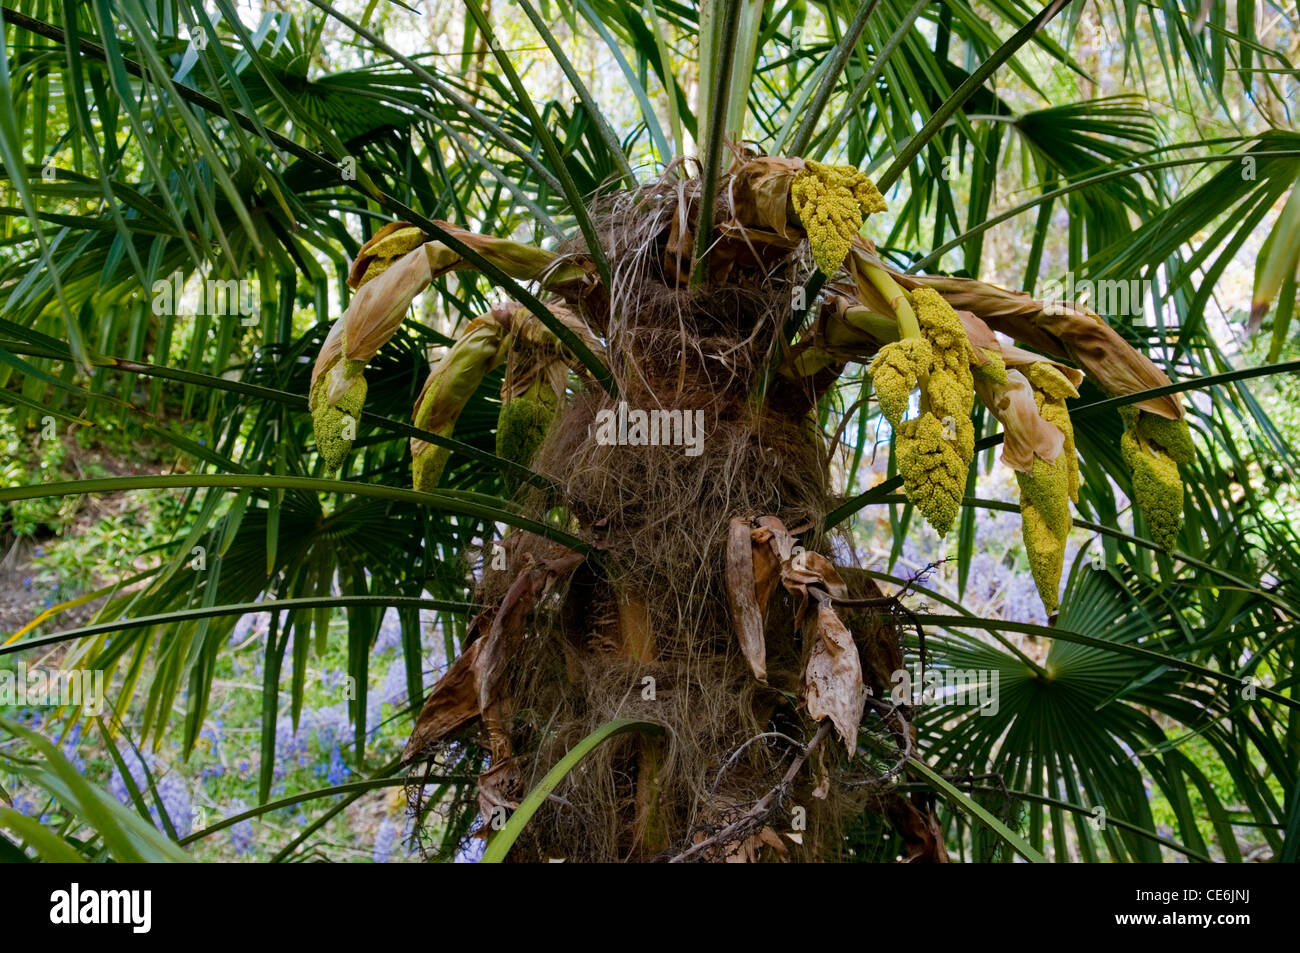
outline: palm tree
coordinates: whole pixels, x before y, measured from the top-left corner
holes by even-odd
[[[1294,71],[1268,30],[1281,4],[1246,16],[1227,3],[1102,7],[1079,2],[805,4],[580,0],[506,19],[466,0],[460,57],[405,55],[383,38],[399,12],[352,17],[322,0],[248,24],[222,0],[215,16],[196,3],[8,7],[0,77],[16,108],[0,122],[13,225],[0,278],[4,397],[35,417],[119,414],[176,447],[184,473],[0,488],[0,502],[77,493],[183,487],[190,504],[183,530],[84,627],[20,637],[0,651],[72,642],[84,664],[125,675],[119,714],[140,694],[145,734],[161,732],[181,700],[187,746],[201,733],[216,660],[239,614],[268,610],[259,809],[268,811],[282,676],[300,710],[312,634],[327,639],[331,609],[345,611],[358,767],[365,765],[367,661],[384,609],[399,608],[414,720],[404,757],[373,770],[374,787],[405,777],[432,856],[446,859],[480,836],[491,860],[1012,859],[1242,859],[1238,828],[1283,860],[1300,851],[1299,707],[1291,696],[1298,567],[1292,448],[1251,387],[1283,370],[1300,247],[1300,139],[1284,110]],[[969,584],[979,509],[1020,510],[1025,552],[1049,625],[981,617],[927,583],[861,565],[870,509],[886,507],[895,555],[919,511]],[[1272,319],[1269,364],[1235,369],[1210,304],[1218,283],[1290,190],[1260,256],[1251,326]],[[1054,103],[1035,64],[1090,76],[1083,37],[1108,24],[1145,93]],[[199,271],[208,294],[257,278],[257,304],[240,320],[170,314],[174,272]],[[975,672],[996,703],[957,710],[897,688],[911,669],[923,680]],[[976,454],[998,447],[1020,490],[1019,504],[980,497]],[[419,610],[435,610],[449,663],[425,693]],[[547,100],[521,75],[520,48],[539,44],[562,91]],[[49,746],[46,767],[22,769],[81,808],[100,802],[69,783]],[[1207,743],[1230,773],[1236,800],[1228,804],[1187,746]],[[866,487],[862,463],[879,430],[891,444],[888,478]],[[1214,134],[1150,112],[1163,100],[1216,117]],[[602,97],[581,64],[594,50],[622,73]],[[1171,803],[1177,830],[1160,832],[1147,799],[1156,787]],[[135,825],[140,855],[165,857],[174,846]],[[340,36],[364,52],[359,68],[338,68]],[[132,842],[99,805],[105,845]],[[1098,537],[1065,566],[1072,528]],[[995,242],[1013,222],[1028,223],[1021,248]],[[24,843],[57,852],[36,830],[12,821]],[[1149,293],[1157,322],[1146,324],[1132,288]],[[980,279],[1014,273],[1023,293]],[[425,290],[423,322],[402,320]]]

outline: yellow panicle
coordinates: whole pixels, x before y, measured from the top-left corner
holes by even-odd
[[[859,170],[851,166],[831,166],[809,160],[792,181],[790,193],[793,206],[807,234],[815,263],[821,272],[830,278],[838,271],[848,253],[853,240],[861,228],[866,215],[885,210],[884,200],[872,182]]]
[[[421,442],[418,448],[413,448],[412,469],[412,481],[414,489],[421,492],[433,492],[437,487],[446,463],[450,456],[450,450],[436,445]]]
[[[1046,610],[1050,614],[1059,607],[1059,590],[1064,561],[1065,543],[1071,524],[1068,505],[1068,484],[1066,475],[1059,465],[1050,464],[1040,458],[1035,458],[1032,473],[1015,472],[1021,491],[1022,536],[1035,585]]]
[[[1025,372],[1026,376],[1035,389],[1042,391],[1052,400],[1077,399],[1079,395],[1075,387],[1056,365],[1046,361],[1039,361],[1027,365]]]
[[[932,357],[929,386],[926,394],[930,408],[939,417],[969,418],[974,402],[974,379],[970,368],[974,353],[961,320],[949,303],[933,289],[919,288],[911,293],[910,299],[922,333],[931,345]]]
[[[1078,397],[1077,389],[1055,365],[1049,362],[1034,362],[1023,369],[1034,390],[1035,400],[1041,417],[1060,430],[1064,437],[1064,442],[1061,456],[1056,462],[1059,467],[1063,466],[1067,481],[1069,499],[1077,504],[1080,481],[1075,436],[1065,399]]]
[[[898,471],[903,476],[906,495],[941,537],[949,531],[959,510],[964,491],[969,460],[963,458],[960,427],[956,422],[947,426],[928,411],[918,419],[903,421],[896,431],[895,451]]]
[[[496,455],[523,466],[529,464],[543,440],[554,418],[558,401],[555,392],[540,374],[536,381],[524,392],[503,403],[499,416],[496,437]],[[518,488],[519,479],[509,472],[504,478],[511,493]]]
[[[973,373],[993,384],[1004,386],[1008,383],[1006,362],[1000,352],[991,348],[981,347],[977,350],[985,359],[985,363],[981,365],[971,365]]]
[[[414,226],[406,226],[395,230],[377,240],[373,239],[364,246],[358,256],[363,271],[353,287],[358,288],[382,274],[395,262],[408,252],[426,242],[427,237],[422,230]]]
[[[1171,550],[1175,545],[1181,522],[1184,488],[1176,460],[1140,438],[1132,428],[1124,432],[1121,439],[1121,451],[1132,472],[1134,501],[1142,512],[1153,541],[1166,550]]]
[[[905,492],[940,536],[946,535],[956,517],[965,490],[966,475],[974,454],[974,431],[971,415],[974,399],[974,379],[970,368],[973,352],[962,323],[953,308],[933,290],[922,288],[908,296],[930,354],[929,368],[918,374],[924,387],[923,412],[918,420],[905,422],[896,429],[897,468],[904,478]]]
[[[1072,422],[1067,408],[1063,401],[1044,400],[1040,406],[1040,416],[1061,431],[1065,438],[1061,455],[1058,459],[1057,466],[1063,465],[1066,473],[1068,494],[1070,501],[1077,503],[1080,480],[1077,453]]]
[[[925,339],[903,339],[883,345],[868,368],[882,411],[892,426],[897,427],[907,409],[911,392],[916,385],[919,374],[924,372],[932,362],[931,348]]]
[[[487,373],[503,360],[510,343],[507,331],[492,313],[472,320],[448,352],[433,368],[417,401],[413,417],[414,425],[445,437],[451,437],[460,413]],[[411,443],[413,482],[416,489],[427,492],[436,488],[451,451],[413,438]]]
[[[1139,420],[1139,425],[1142,436],[1150,442],[1157,444],[1178,463],[1191,463],[1195,458],[1195,451],[1188,425],[1186,420],[1172,420],[1141,410]]]
[[[329,471],[335,471],[341,466],[356,436],[357,427],[367,390],[366,379],[359,375],[353,377],[340,399],[332,405],[326,400],[326,393],[333,368],[320,376],[311,390],[309,404],[318,451],[324,459]]]

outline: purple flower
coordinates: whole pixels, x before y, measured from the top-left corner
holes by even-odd
[[[401,631],[400,620],[396,609],[390,607],[386,612],[380,627],[374,647],[375,653],[383,653],[401,648]]]
[[[289,715],[281,715],[277,721],[275,750],[276,754],[274,774],[277,778],[283,774],[285,765],[297,760],[301,763],[301,759],[309,754],[307,733],[300,724],[298,731],[294,731],[292,720]]]
[[[430,610],[420,610],[420,621],[421,643],[426,651],[433,651],[440,659],[445,653],[445,642],[441,624],[437,619],[436,614]]]
[[[122,803],[131,803],[130,791],[120,771],[115,765],[109,780],[109,792]],[[137,790],[143,790],[147,784],[145,777],[144,765],[140,763],[139,758],[132,752],[127,752],[124,759],[127,765],[133,783]],[[151,752],[144,752],[146,762],[151,762],[155,759]]]
[[[177,834],[181,836],[189,835],[192,828],[193,814],[191,796],[187,785],[177,772],[169,772],[157,781],[157,789],[158,795]]]
[[[452,863],[479,863],[486,849],[486,842],[478,838],[471,838],[455,855]]]
[[[133,783],[148,807],[155,826],[162,830],[161,818],[157,806],[159,801],[176,831],[181,837],[191,832],[192,820],[192,797],[186,782],[179,773],[167,770],[152,752],[145,751],[143,764],[134,751],[128,751],[123,755]],[[109,780],[109,792],[124,804],[132,803],[131,794],[123,777],[116,766]],[[154,777],[156,796],[149,789],[149,779],[145,769],[146,764]]]
[[[1048,620],[1031,573],[1027,572],[1012,573],[1005,588],[1005,599],[1001,612],[1002,617],[1007,620],[1030,624],[1045,625]]]
[[[39,809],[38,803],[30,796],[24,792],[18,792],[13,799],[13,807],[22,814],[29,817],[34,817]]]
[[[209,748],[208,752],[212,757],[220,759],[220,747],[224,725],[222,720],[219,719],[214,723],[206,725],[201,731],[200,735],[200,739],[206,739],[209,743]]]
[[[389,863],[396,843],[396,827],[391,820],[385,819],[380,825],[376,834],[372,852],[372,862],[377,863]]]
[[[240,617],[235,624],[228,640],[230,644],[237,644],[246,640],[254,631],[265,632],[269,625],[269,614],[264,612],[248,613]]]
[[[82,732],[82,725],[79,721],[63,740],[60,747],[63,754],[80,774],[85,772],[85,761],[78,750]]]
[[[230,828],[230,840],[237,854],[242,855],[252,852],[255,840],[255,836],[251,819],[246,819],[237,823]],[[231,806],[231,810],[227,817],[241,814],[247,809],[243,800],[234,802]]]
[[[406,700],[405,662],[398,658],[388,668],[380,695],[384,703],[398,706]]]
[[[327,783],[333,787],[344,783],[350,774],[350,771],[344,763],[339,746],[335,745],[332,749],[326,779]]]

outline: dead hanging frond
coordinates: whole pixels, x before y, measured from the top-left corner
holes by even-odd
[[[496,808],[516,808],[520,771],[513,759],[514,751],[511,739],[512,699],[503,684],[505,672],[515,660],[530,612],[561,578],[573,572],[585,557],[563,550],[538,566],[530,556],[501,602],[474,619],[470,626],[469,643],[434,687],[421,710],[401,758],[404,765],[437,751],[439,744],[479,719],[483,726],[491,767],[480,776],[478,784],[481,814],[488,818]]]
[[[854,754],[867,693],[858,644],[836,610],[837,605],[859,608],[871,605],[907,613],[897,596],[868,599],[852,599],[836,566],[821,553],[805,550],[777,517],[767,516],[732,519],[728,541],[726,577],[728,599],[738,644],[756,679],[766,682],[766,648],[764,633],[768,604],[778,581],[795,600],[794,621],[797,630],[802,628],[807,646],[801,689],[807,712],[815,721],[830,720],[851,758]]]

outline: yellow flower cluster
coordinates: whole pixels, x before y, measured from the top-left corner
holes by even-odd
[[[340,468],[356,437],[358,423],[367,393],[367,383],[363,375],[366,362],[347,359],[341,355],[347,353],[347,325],[344,319],[338,328],[341,339],[340,351],[321,372],[309,392],[309,410],[313,419],[313,428],[318,450],[326,463],[328,471],[332,472]]]
[[[973,373],[995,385],[1004,385],[1008,383],[1006,363],[1000,351],[985,347],[981,347],[977,350],[985,359],[985,363],[981,365],[972,364]]]
[[[545,436],[555,415],[558,400],[554,391],[540,374],[537,379],[527,390],[504,402],[499,414],[496,436],[496,455],[525,467],[529,464]],[[519,480],[508,472],[505,476],[506,487],[512,492],[518,488]]]
[[[848,253],[853,240],[861,228],[866,215],[886,210],[882,195],[864,173],[852,166],[831,166],[808,160],[792,181],[790,192],[793,206],[807,234],[815,263],[820,271],[829,277],[837,272]]]
[[[412,487],[419,492],[432,492],[436,490],[444,468],[450,456],[450,451],[444,448],[426,444],[423,452],[412,454]]]
[[[328,372],[320,375],[310,392],[309,405],[317,447],[329,471],[336,471],[340,467],[356,436],[356,430],[367,391],[367,385],[364,376],[356,375],[340,399],[331,406],[326,396],[330,376]]]
[[[1015,472],[1021,493],[1022,535],[1036,588],[1048,613],[1054,612],[1059,606],[1058,592],[1063,568],[1066,541],[1071,525],[1069,509],[1069,476],[1064,452],[1055,464],[1035,456],[1031,473]]]
[[[958,514],[965,486],[969,460],[964,457],[952,431],[930,412],[916,419],[903,421],[895,432],[897,468],[903,477],[905,494],[941,536],[946,535]]]
[[[1137,438],[1132,430],[1126,430],[1121,439],[1121,449],[1125,460],[1131,469],[1135,501],[1142,512],[1153,540],[1163,548],[1170,551],[1175,544],[1181,521],[1184,488],[1176,460]]]
[[[331,472],[340,467],[356,436],[357,425],[367,392],[367,385],[363,376],[365,361],[348,359],[348,314],[339,324],[340,344],[339,354],[318,374],[309,394],[309,404],[318,449]],[[353,286],[359,288],[385,271],[402,256],[425,243],[427,237],[420,229],[407,225],[362,246],[353,267],[362,273]]]
[[[485,315],[470,322],[452,347],[432,369],[414,408],[413,425],[445,437],[451,437],[460,414],[486,374],[503,360],[510,343],[509,337],[501,323],[491,315]],[[430,493],[436,488],[450,455],[450,449],[412,438],[412,470],[414,489]]]
[[[974,402],[974,380],[971,368],[973,350],[960,319],[951,305],[933,289],[919,287],[910,296],[922,333],[929,342],[932,355],[926,387],[926,400],[930,413],[943,423],[951,439],[955,430],[955,442],[964,466],[968,466],[973,458],[974,430],[971,415]],[[959,495],[964,486],[964,468],[961,476],[963,487],[958,489]]]
[[[1122,454],[1132,473],[1134,501],[1142,513],[1153,541],[1166,550],[1174,548],[1181,523],[1184,489],[1178,463],[1192,461],[1195,453],[1187,423],[1182,420],[1170,420],[1131,408],[1121,408],[1121,414],[1129,425],[1120,439]]]
[[[884,345],[877,354],[868,368],[882,411],[892,426],[897,427],[905,414],[912,390],[917,384],[918,375],[932,364],[932,355],[929,343],[925,338],[904,339]]]
[[[1062,451],[1054,463],[1035,455],[1030,473],[1017,472],[1016,477],[1021,491],[1022,535],[1035,584],[1046,610],[1050,613],[1058,609],[1060,581],[1063,569],[1065,546],[1072,524],[1068,503],[1078,500],[1079,474],[1073,427],[1065,401],[1079,396],[1073,384],[1055,365],[1048,362],[1035,362],[1021,369],[1032,387],[1039,415],[1058,429],[1065,436]]]
[[[940,536],[946,535],[958,513],[974,451],[974,428],[970,417],[974,399],[974,380],[970,366],[974,355],[961,320],[945,299],[932,289],[918,288],[908,296],[923,337],[914,341],[907,350],[896,350],[870,369],[886,416],[896,411],[901,419],[899,391],[903,382],[921,381],[923,385],[922,414],[916,419],[894,424],[898,471],[903,477],[906,494]],[[910,385],[902,396],[901,408],[905,408]],[[905,356],[915,362],[899,367]]]
[[[1065,400],[1078,398],[1078,392],[1069,379],[1053,364],[1046,362],[1035,362],[1025,369],[1026,377],[1034,388],[1036,404],[1042,417],[1061,431],[1065,439],[1058,465],[1063,461],[1066,473],[1069,500],[1078,503],[1079,472],[1076,446],[1073,428]]]
[[[426,237],[422,230],[411,225],[397,230],[381,239],[365,250],[370,259],[357,285],[358,288],[384,272],[398,259],[415,248],[425,243]]]
[[[1195,451],[1188,425],[1186,420],[1172,420],[1144,411],[1140,411],[1138,420],[1141,435],[1149,441],[1157,444],[1178,463],[1191,463],[1195,458]]]

